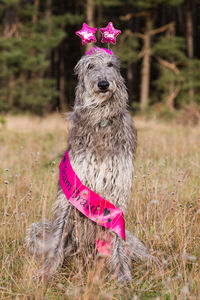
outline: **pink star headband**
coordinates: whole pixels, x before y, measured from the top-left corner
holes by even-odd
[[[82,29],[78,31],[74,32],[76,33],[76,35],[80,36],[82,40],[82,44],[85,45],[85,44],[93,41],[94,42],[96,42],[97,41],[95,37],[95,33],[97,29],[98,28],[91,28],[85,23],[83,23]]]
[[[113,22],[109,22],[109,23],[105,28],[101,28],[99,29],[102,34],[102,38],[101,43],[111,43],[116,44],[116,39],[117,35],[118,35],[122,32],[119,30],[115,29],[112,23]]]
[[[119,30],[115,29],[111,21],[109,23],[105,28],[101,28],[99,29],[102,35],[102,38],[101,43],[111,43],[116,44],[116,37],[122,32]],[[80,36],[82,40],[82,44],[85,45],[85,44],[94,41],[92,42],[96,42],[95,33],[97,30],[97,28],[93,28],[89,27],[86,23],[83,23],[82,29],[78,31],[76,31],[76,35]]]

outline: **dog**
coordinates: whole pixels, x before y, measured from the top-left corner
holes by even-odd
[[[128,96],[126,87],[120,72],[120,61],[113,53],[102,48],[95,47],[87,54],[82,57],[75,67],[75,73],[78,77],[78,84],[76,88],[74,109],[70,117],[73,124],[68,137],[68,151],[71,164],[74,171],[84,185],[122,210],[126,214],[131,200],[134,165],[134,159],[137,143],[137,132],[131,117],[127,110]],[[42,278],[51,278],[62,264],[65,257],[76,254],[78,256],[82,255],[84,261],[87,262],[88,255],[96,255],[96,243],[99,237],[105,237],[106,231],[110,234],[112,242],[111,252],[106,259],[110,267],[120,282],[131,281],[131,260],[147,260],[151,257],[143,243],[126,230],[126,241],[111,231],[98,225],[79,212],[67,199],[59,184],[57,198],[53,208],[54,212],[54,220],[32,224],[28,230],[27,243],[29,250],[36,258],[42,258],[42,267],[39,273]]]

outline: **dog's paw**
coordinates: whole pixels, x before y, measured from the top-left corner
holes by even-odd
[[[41,283],[46,284],[52,277],[51,275],[47,274],[48,273],[44,271],[42,267],[41,269],[34,274],[32,278],[33,280],[34,281],[39,284]]]
[[[120,285],[125,285],[129,284],[132,280],[132,278],[131,273],[127,274],[119,273],[117,275],[117,280]]]

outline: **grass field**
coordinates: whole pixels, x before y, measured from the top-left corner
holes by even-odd
[[[160,269],[153,265],[148,267],[143,263],[134,263],[132,268],[133,280],[129,286],[121,287],[112,278],[108,271],[103,266],[103,260],[91,264],[85,272],[76,263],[75,259],[67,262],[47,285],[35,283],[31,278],[38,266],[27,253],[24,243],[26,229],[30,223],[40,220],[45,217],[51,217],[51,206],[55,199],[58,175],[58,166],[63,152],[67,146],[67,134],[69,126],[60,115],[53,115],[42,119],[31,117],[10,116],[6,118],[6,124],[0,128],[0,265],[1,269],[0,284],[0,299],[82,299],[86,300],[101,299],[163,299],[168,300],[172,299],[187,300],[200,299],[200,273],[199,269],[200,253],[200,127],[184,127],[151,120],[147,121],[137,117],[135,121],[138,131],[138,139],[139,143],[136,158],[136,168],[133,186],[132,203],[126,219],[126,227],[144,242],[152,254],[161,260]]]

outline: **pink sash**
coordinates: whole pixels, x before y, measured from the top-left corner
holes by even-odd
[[[79,210],[83,214],[88,218],[93,221],[102,226],[110,229],[123,239],[125,240],[125,224],[124,220],[123,211],[112,204],[82,184],[78,177],[72,168],[71,164],[69,159],[68,150],[67,150],[59,166],[60,170],[60,184],[65,195],[69,202]],[[97,245],[99,242],[97,240]]]

